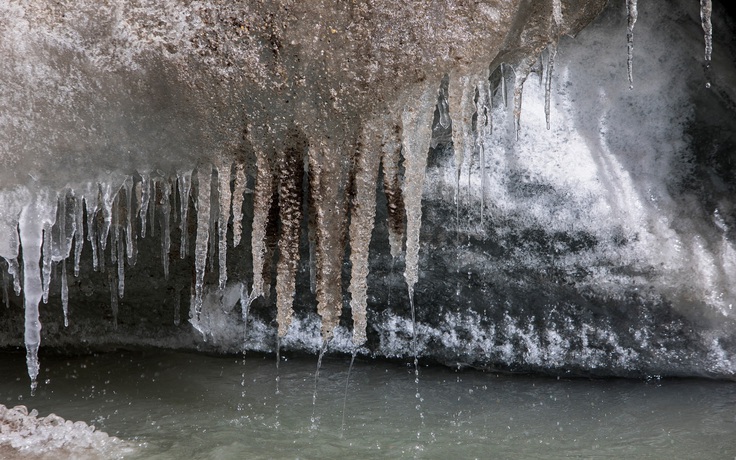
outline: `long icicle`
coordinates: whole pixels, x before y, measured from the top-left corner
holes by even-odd
[[[81,256],[84,242],[83,201],[82,195],[74,198],[75,208],[75,222],[76,230],[74,242],[74,276],[79,277]]]
[[[242,227],[243,213],[242,208],[244,200],[244,195],[246,191],[247,179],[245,172],[245,166],[244,162],[236,160],[234,170],[235,168],[234,190],[233,188],[232,205],[233,233],[233,247],[237,247],[240,243],[242,232]]]
[[[232,166],[232,162],[223,160],[217,165],[218,181],[219,209],[218,232],[219,279],[219,285],[220,289],[224,289],[227,281],[227,237],[228,223],[230,219],[232,192],[231,194],[230,182]]]
[[[383,187],[387,203],[389,241],[391,254],[394,261],[402,252],[405,222],[404,217],[404,204],[402,192],[402,177],[399,171],[401,144],[400,134],[402,128],[397,124],[385,133],[381,153],[381,167],[383,171]]]
[[[211,194],[211,184],[212,168],[210,164],[202,164],[197,171],[198,184],[197,205],[197,228],[195,248],[195,290],[194,309],[195,315],[194,320],[199,323],[203,302],[203,289],[207,258],[209,237]]]
[[[528,57],[520,63],[518,67],[514,69],[515,73],[514,102],[514,111],[513,109],[515,123],[516,139],[519,140],[521,128],[521,118],[522,106],[523,88],[524,84],[530,73],[536,59],[534,58]]]
[[[276,296],[278,332],[279,337],[285,336],[292,321],[296,275],[299,262],[299,245],[302,215],[303,152],[294,147],[289,147],[279,159],[278,164],[280,182],[278,190],[279,194],[279,205],[281,228],[278,244],[279,252],[279,259],[277,263]]]
[[[354,175],[354,198],[351,210],[349,233],[351,272],[350,284],[348,290],[352,296],[350,301],[353,324],[353,344],[357,347],[366,342],[367,286],[369,247],[373,230],[376,210],[376,184],[378,173],[380,156],[378,152],[380,148],[380,135],[378,130],[369,125],[364,129],[362,147],[358,153]]]
[[[273,181],[271,169],[265,153],[257,154],[257,174],[255,190],[252,235],[253,284],[251,289],[251,293],[254,298],[258,298],[264,294],[264,288],[263,271],[266,248],[266,232],[269,213],[273,196]]]
[[[161,232],[162,250],[161,254],[165,280],[168,280],[169,274],[171,237],[170,233],[171,209],[171,203],[170,198],[172,195],[172,189],[171,184],[168,178],[163,178],[161,181]]]
[[[24,341],[25,345],[28,374],[31,380],[31,394],[35,393],[39,368],[38,354],[41,338],[41,326],[39,314],[39,304],[43,296],[43,287],[39,263],[41,259],[41,246],[44,238],[43,234],[44,228],[50,226],[53,218],[53,206],[51,206],[47,197],[35,197],[32,203],[22,209],[19,221],[20,239],[23,252],[23,282],[25,321]]]
[[[188,255],[189,243],[188,236],[189,232],[188,227],[188,212],[191,192],[192,170],[177,172],[177,182],[180,198],[179,202],[180,206],[180,233],[181,237],[180,244],[180,258],[183,259]]]
[[[413,338],[412,342],[416,375],[418,380],[418,353],[416,345],[416,324],[414,310],[414,287],[418,279],[419,240],[422,216],[421,206],[434,111],[436,100],[435,87],[427,86],[412,102],[416,101],[413,106],[406,105],[401,117],[403,130],[402,140],[405,163],[405,178],[403,186],[403,195],[407,221],[406,228],[406,258],[404,275],[412,308]]]
[[[700,0],[700,10],[701,22],[704,33],[705,49],[705,53],[704,57],[705,61],[706,81],[706,88],[711,88],[711,69],[712,47],[712,25],[711,21],[712,9],[712,0]]]
[[[479,160],[480,164],[479,168],[481,179],[480,208],[480,223],[482,228],[484,222],[485,202],[486,176],[485,144],[484,140],[490,137],[492,128],[491,115],[491,96],[489,90],[488,79],[480,79],[477,85],[478,96],[476,110],[478,114],[476,132],[476,146],[479,152]]]
[[[550,121],[551,91],[555,59],[557,52],[557,44],[555,40],[548,45],[548,56],[545,79],[545,117],[547,130],[551,130]]]
[[[638,17],[637,0],[627,0],[627,18],[628,16],[627,25],[627,66],[630,89],[633,89],[633,35],[634,27]]]

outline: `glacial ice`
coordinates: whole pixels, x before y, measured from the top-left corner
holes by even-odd
[[[236,287],[245,326],[251,303],[275,290],[277,332],[280,343],[293,343],[297,334],[328,340],[352,350],[368,341],[368,305],[373,301],[370,286],[370,246],[376,228],[385,224],[391,260],[402,262],[412,318],[411,327],[392,315],[397,331],[406,329],[416,359],[431,336],[449,347],[464,348],[455,331],[422,325],[416,318],[415,289],[422,278],[422,253],[439,258],[444,250],[437,234],[424,241],[422,229],[427,184],[439,190],[432,200],[451,189],[455,196],[455,227],[439,225],[443,232],[478,238],[485,250],[507,250],[491,246],[491,234],[501,240],[514,230],[508,222],[570,236],[586,233],[601,246],[610,243],[615,249],[567,251],[563,240],[550,243],[550,252],[563,254],[549,263],[521,247],[510,249],[508,266],[488,267],[458,246],[456,258],[476,272],[547,266],[572,273],[587,265],[585,279],[566,278],[582,291],[620,295],[619,288],[627,278],[673,298],[697,298],[716,314],[730,318],[734,258],[727,202],[717,238],[703,224],[671,215],[677,203],[663,183],[688,176],[677,163],[687,148],[681,134],[695,110],[678,83],[666,103],[679,107],[672,126],[652,135],[660,142],[655,152],[643,152],[635,139],[615,133],[614,126],[628,126],[622,111],[608,107],[620,98],[643,112],[661,96],[650,86],[635,94],[644,104],[602,85],[582,90],[575,76],[582,73],[558,51],[557,39],[565,23],[560,0],[551,2],[556,40],[548,43],[543,95],[532,84],[523,87],[538,57],[528,56],[515,66],[512,114],[497,101],[506,98],[505,74],[512,64],[499,63],[499,88],[490,87],[487,73],[449,74],[448,94],[438,93],[440,82],[427,80],[363,124],[357,140],[341,142],[311,137],[309,122],[303,125],[304,149],[280,149],[260,142],[254,133],[244,134],[254,147],[254,165],[218,152],[215,162],[200,161],[192,185],[193,170],[180,165],[171,173],[146,167],[107,174],[80,184],[68,184],[58,189],[18,185],[0,191],[0,255],[8,262],[3,274],[4,298],[11,275],[18,293],[22,275],[28,372],[35,388],[39,367],[37,353],[41,342],[39,304],[48,300],[55,262],[61,264],[61,295],[66,326],[69,301],[67,262],[74,248],[74,275],[80,276],[85,227],[95,270],[103,270],[110,283],[110,305],[115,323],[126,288],[126,268],[136,263],[138,225],[141,237],[160,237],[164,277],[169,278],[172,224],[178,220],[180,258],[188,257],[188,213],[192,192],[196,214],[192,322],[211,341],[230,327],[224,305],[231,311]],[[556,324],[545,330],[510,315],[483,333],[467,323],[473,314],[451,319],[470,328],[476,345],[495,358],[512,360],[513,346],[523,346],[527,364],[566,363],[567,324]],[[309,271],[311,289],[316,296],[321,322],[317,328],[294,311],[300,270]],[[228,253],[250,234],[252,274],[241,280],[242,270],[228,276]],[[625,368],[638,356],[599,324],[586,324],[585,331],[611,346]],[[436,109],[441,128],[452,128],[452,164],[429,158],[447,145],[431,138]],[[628,78],[632,82],[633,27],[638,17],[636,1],[628,0]],[[711,2],[701,1],[707,63],[711,61]],[[469,206],[479,210],[479,222],[462,221],[461,191],[467,192]],[[348,293],[353,325],[351,335],[338,323]],[[601,110],[578,114],[574,99],[599,101]],[[220,299],[205,278],[217,261]],[[349,251],[349,285],[342,289],[346,247]],[[379,332],[383,350],[396,350],[385,330]],[[376,209],[376,184],[382,190],[387,209]],[[649,32],[640,26],[637,48],[644,50]],[[178,325],[180,294],[187,286],[177,286],[174,323]],[[607,265],[611,260],[635,274],[617,273]],[[243,212],[246,194],[252,194],[252,215]],[[522,95],[525,99],[525,132],[520,136]],[[308,245],[309,261],[301,261],[301,244]],[[551,137],[536,136],[541,125],[551,132]],[[561,115],[550,122],[552,102]],[[637,119],[651,121],[651,113],[637,113]],[[670,247],[655,255],[646,247]],[[437,174],[431,162],[441,163],[445,169]],[[682,281],[691,270],[698,281]],[[468,181],[461,184],[460,174],[467,169]],[[553,81],[553,68],[564,84]],[[505,335],[494,342],[490,336],[496,333]]]

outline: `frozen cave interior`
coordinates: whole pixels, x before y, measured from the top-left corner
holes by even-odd
[[[663,375],[733,377],[736,366],[736,115],[736,48],[733,11],[720,1],[677,0],[664,9],[653,2],[587,0],[448,2],[318,2],[274,2],[84,1],[50,4],[13,0],[0,4],[0,245],[3,304],[0,308],[0,347],[25,348],[31,385],[39,380],[39,346],[62,350],[139,346],[235,353],[245,350],[333,351],[508,371],[627,376]]]

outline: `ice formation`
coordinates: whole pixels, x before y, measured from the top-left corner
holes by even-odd
[[[315,298],[320,344],[345,338],[339,319],[348,305],[351,316],[350,351],[368,341],[372,241],[384,227],[391,264],[403,265],[404,286],[413,321],[410,329],[415,357],[422,349],[416,310],[424,244],[435,259],[443,258],[448,239],[454,239],[453,276],[514,278],[503,270],[551,266],[584,295],[604,293],[615,299],[626,276],[674,299],[695,297],[726,317],[732,297],[730,214],[715,250],[710,228],[693,230],[690,241],[669,217],[651,211],[671,199],[651,171],[650,197],[641,198],[631,176],[664,165],[626,158],[636,169],[629,173],[610,150],[637,151],[637,143],[608,133],[621,117],[615,110],[602,111],[595,120],[578,120],[568,92],[607,104],[612,96],[602,87],[580,93],[559,48],[562,36],[578,30],[599,12],[604,2],[551,2],[544,10],[491,0],[474,6],[437,6],[418,19],[409,6],[378,1],[377,5],[329,6],[345,24],[325,25],[304,5],[281,2],[274,6],[164,2],[139,8],[103,3],[118,16],[96,40],[85,40],[90,23],[74,19],[96,17],[94,1],[64,13],[43,11],[22,0],[0,6],[0,52],[19,58],[0,67],[2,82],[26,78],[30,89],[52,81],[59,89],[33,100],[40,107],[79,106],[69,122],[52,117],[0,118],[0,158],[11,168],[27,168],[27,175],[5,173],[0,198],[0,255],[5,261],[4,298],[12,276],[16,292],[23,288],[28,372],[35,387],[41,332],[39,308],[53,290],[55,264],[60,264],[64,325],[74,325],[66,264],[73,254],[74,277],[80,277],[84,256],[107,278],[113,323],[119,322],[120,300],[131,293],[130,270],[149,254],[137,254],[143,238],[159,238],[162,273],[174,286],[174,323],[178,325],[181,293],[191,287],[190,323],[209,340],[217,342],[236,303],[241,303],[241,328],[248,324],[249,307],[258,299],[275,304],[276,335],[287,343],[305,322],[295,314],[297,299]],[[556,355],[560,325],[543,333],[504,315],[494,327],[511,338],[501,344],[472,336],[487,355],[504,358],[515,343],[527,349],[527,361],[542,366]],[[39,138],[39,152],[69,151],[75,165],[99,150],[100,169],[88,177],[74,169],[61,179],[17,138]],[[426,185],[431,179],[433,200],[451,190],[455,200],[453,225],[436,218],[442,233],[422,237]],[[633,28],[638,16],[637,1],[627,0],[628,80],[632,84]],[[681,251],[642,261],[634,254],[648,243],[680,245]],[[505,253],[512,264],[486,267],[461,239],[475,239],[482,255]],[[679,286],[679,275],[661,274],[658,264],[674,273],[693,265],[705,281]],[[706,63],[711,62],[711,4],[701,1],[702,28],[706,36]],[[59,46],[64,50],[55,60],[29,69],[20,64]],[[534,259],[523,245],[545,245],[549,253],[562,254],[552,262]],[[177,251],[180,259],[193,258],[191,279],[171,271]],[[6,107],[21,107],[26,100],[19,90],[0,96]],[[366,25],[405,24],[375,38]],[[592,321],[587,327],[615,349],[619,344]],[[441,343],[455,343],[450,332],[423,328]],[[543,143],[534,136],[540,115],[551,137]],[[86,89],[107,86],[110,94],[88,101]],[[452,142],[452,161],[431,160],[446,146]],[[507,79],[513,82],[513,108],[505,108]],[[584,249],[611,241],[620,246],[616,251]],[[549,121],[553,101],[561,114],[558,127]],[[531,72],[542,78],[543,94],[537,94]],[[560,163],[579,170],[567,176],[557,172]],[[523,113],[531,128],[521,130],[522,95],[527,105]],[[232,256],[238,246],[248,253],[247,262]],[[443,172],[430,174],[432,161],[443,164]],[[34,20],[44,32],[30,39]],[[494,281],[483,277],[482,289],[493,290]],[[514,237],[523,242],[509,250],[504,245]],[[440,41],[432,25],[449,31]],[[530,240],[525,233],[546,232],[545,236]],[[510,293],[488,294],[491,303]],[[429,206],[435,219],[443,204]],[[582,282],[570,273],[586,269]],[[569,86],[555,85],[554,72]],[[623,274],[607,269],[619,262]],[[546,68],[537,65],[546,49]],[[635,353],[622,350],[623,361]]]
[[[62,457],[84,459],[122,458],[126,455],[134,452],[133,446],[81,422],[66,420],[52,413],[40,418],[36,410],[28,411],[24,405],[11,408],[0,405],[0,454],[5,458],[28,458],[49,459]]]

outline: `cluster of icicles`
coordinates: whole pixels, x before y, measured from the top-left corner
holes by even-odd
[[[285,335],[291,323],[302,217],[301,178],[288,172],[300,169],[294,158],[280,157],[276,162],[257,154],[255,190],[247,189],[246,165],[240,161],[222,160],[177,173],[175,177],[143,172],[124,179],[121,184],[91,182],[85,187],[60,193],[40,192],[23,200],[27,203],[17,215],[17,230],[6,236],[3,254],[17,294],[24,293],[25,333],[28,372],[35,390],[39,369],[38,352],[41,336],[39,304],[48,300],[53,263],[61,263],[61,296],[66,326],[68,305],[67,261],[73,253],[73,275],[78,276],[85,235],[92,248],[93,269],[107,271],[111,283],[111,308],[116,322],[118,303],[125,291],[125,265],[135,265],[138,232],[143,237],[160,227],[164,276],[168,277],[172,208],[181,228],[180,257],[185,258],[189,249],[188,210],[191,198],[196,208],[195,275],[191,323],[196,327],[202,309],[205,272],[217,253],[220,289],[227,284],[228,228],[232,228],[233,246],[241,244],[244,193],[254,193],[252,232],[252,254],[253,276],[250,292],[242,292],[241,301],[244,316],[252,302],[270,290],[263,279],[268,251],[269,214],[274,193],[278,192],[280,229],[276,280],[278,336]],[[493,99],[498,94],[506,101],[504,65],[495,84],[485,75],[474,77],[450,74],[447,93],[430,84],[399,101],[390,113],[395,118],[387,124],[364,126],[361,151],[356,154],[352,170],[353,195],[348,230],[346,216],[333,216],[330,201],[321,199],[320,184],[329,190],[330,170],[322,167],[311,146],[305,166],[310,181],[309,226],[311,286],[316,295],[325,343],[331,336],[343,307],[339,268],[346,245],[341,236],[347,229],[352,269],[349,289],[355,346],[366,342],[368,251],[376,213],[376,185],[381,167],[388,206],[389,241],[393,258],[404,254],[406,281],[414,317],[413,288],[418,279],[418,263],[422,192],[435,110],[439,110],[439,123],[446,128],[454,120],[452,136],[458,180],[464,160],[477,152],[484,165],[484,140],[491,136]],[[540,72],[537,57],[525,59],[514,69],[513,116],[519,134],[523,85],[532,71]],[[701,17],[706,39],[706,67],[711,62],[711,0],[701,0]],[[550,43],[547,54],[545,110],[549,129],[550,91],[557,44]],[[628,72],[632,82],[633,27],[637,17],[636,0],[628,0]],[[553,11],[556,27],[562,24],[561,0],[555,0]],[[108,247],[111,266],[106,268],[105,253]],[[3,272],[3,288],[7,291],[9,282]],[[23,268],[17,263],[21,244]]]

